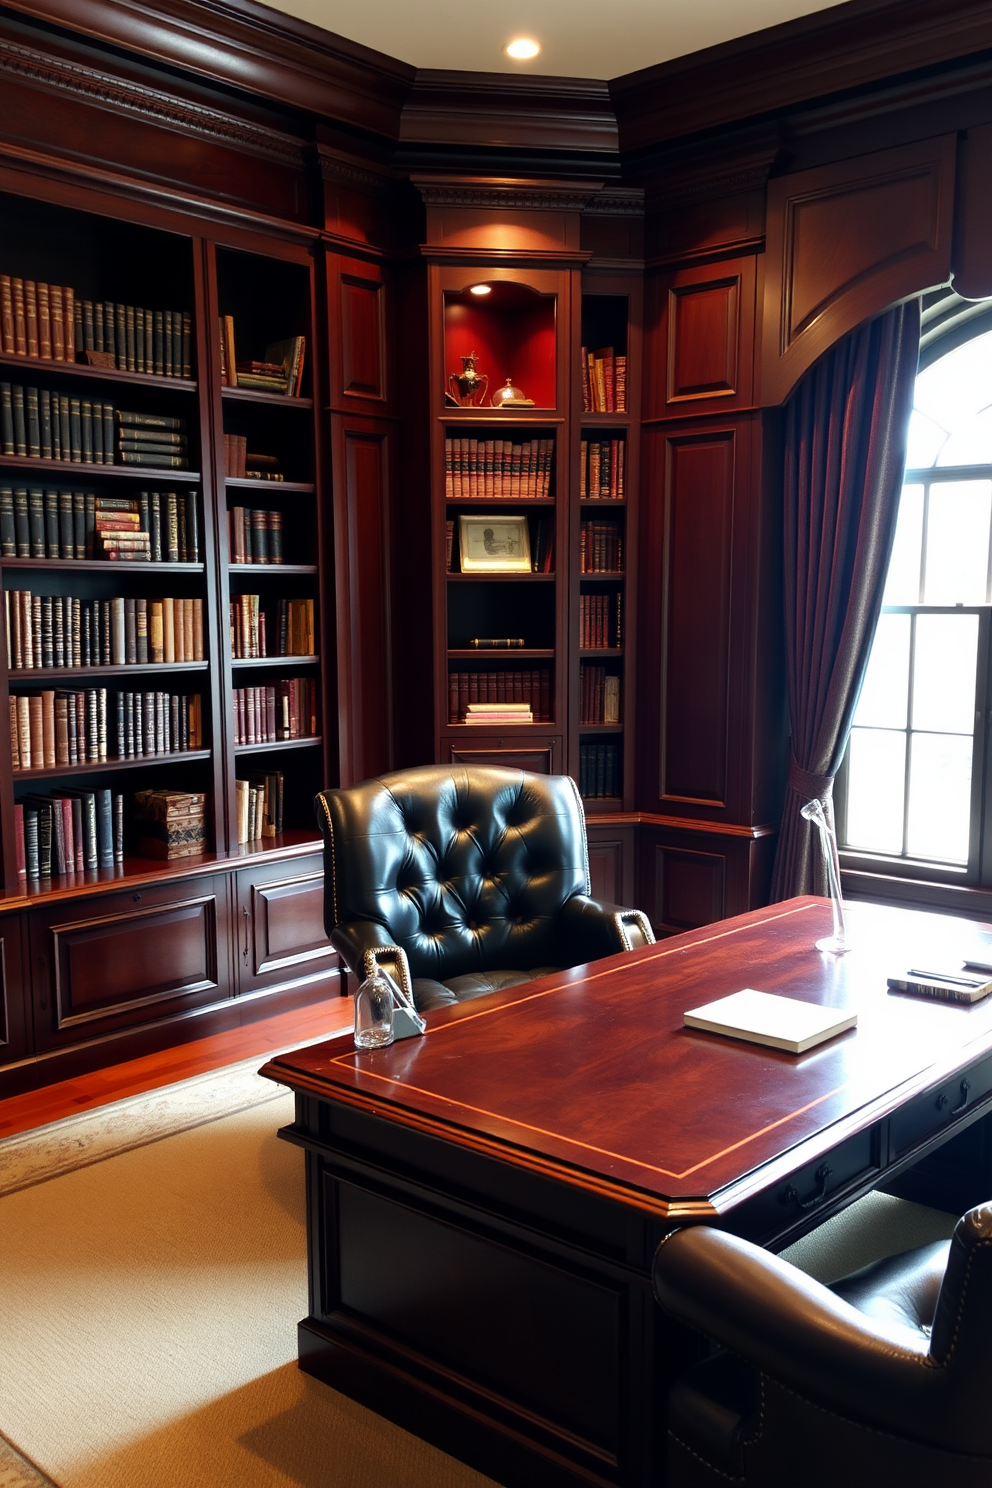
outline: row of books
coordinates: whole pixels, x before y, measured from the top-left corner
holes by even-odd
[[[615,743],[591,742],[579,744],[579,790],[583,798],[619,797],[622,792],[620,745]]]
[[[0,485],[0,556],[60,559],[88,559],[107,556],[106,530],[97,541],[97,513],[128,512],[138,515],[137,530],[148,535],[148,557],[155,562],[201,562],[198,497],[196,490],[182,492],[144,491],[135,498],[105,498],[89,492]]]
[[[219,321],[219,336],[222,377],[225,385],[287,396],[299,397],[301,389],[306,345],[304,336],[291,337],[267,345],[260,360],[237,359],[235,344],[234,318],[230,315],[222,315]]]
[[[91,364],[150,375],[188,379],[192,378],[192,318],[189,312],[151,309],[107,301],[75,299],[75,357]]]
[[[605,347],[593,350],[583,346],[581,351],[583,412],[626,412],[626,355],[616,353],[613,347]]]
[[[603,573],[622,572],[624,564],[622,531],[619,523],[610,521],[586,520],[580,523],[579,562],[580,573]]]
[[[60,461],[64,463],[106,465],[114,463],[114,406],[111,402],[63,394],[0,380],[0,441],[4,455]]]
[[[0,441],[4,455],[23,458],[52,460],[75,464],[111,465],[115,464],[183,470],[189,469],[185,419],[118,409],[111,402],[65,395],[34,387],[2,381],[0,385]]]
[[[281,482],[285,481],[285,475],[279,468],[280,462],[277,456],[248,450],[247,436],[225,433],[224,440],[226,476],[231,479],[248,479]]]
[[[235,688],[233,694],[235,745],[251,745],[317,736],[318,730],[316,682],[311,678],[282,679],[273,684]]]
[[[623,619],[622,594],[580,594],[579,637],[580,649],[616,649],[623,645]]]
[[[527,703],[503,702],[505,703],[469,703],[465,712],[464,723],[470,725],[479,725],[490,726],[503,724],[508,725],[530,724],[535,721],[531,706]]]
[[[237,659],[263,658],[269,656],[311,656],[315,654],[314,613],[314,599],[281,599],[277,602],[273,639],[275,650],[269,651],[267,617],[259,595],[243,594],[232,600],[229,606],[232,656]]]
[[[607,672],[604,666],[583,664],[580,669],[580,723],[585,724],[620,724],[620,675]]]
[[[541,499],[549,496],[554,444],[552,437],[516,442],[510,440],[472,437],[447,437],[445,441],[445,494],[448,499]]]
[[[230,561],[239,564],[280,564],[284,563],[283,548],[283,515],[281,511],[264,510],[233,506],[228,511]]]
[[[12,760],[14,771],[49,769],[148,757],[203,748],[202,704],[199,695],[173,694],[158,691],[109,693],[105,687],[78,690],[48,689],[28,694],[12,693],[9,698]],[[113,716],[115,753],[110,753],[108,712]]]
[[[622,437],[602,440],[592,440],[584,439],[580,441],[580,466],[579,489],[580,499],[608,499],[623,500],[625,496],[625,468],[626,442]]]
[[[105,787],[95,790],[65,789],[49,794],[29,794],[14,805],[14,832],[18,875],[28,883],[99,868],[111,868],[124,861],[124,796]]]
[[[173,598],[120,597],[86,600],[71,596],[43,595],[24,590],[4,591],[8,669],[27,670],[67,667],[118,666],[152,663],[183,663],[204,660],[203,602],[201,598]]]
[[[552,718],[552,693],[550,668],[543,667],[521,670],[498,669],[481,671],[449,671],[448,680],[449,692],[448,723],[466,722],[469,707],[474,704],[527,704],[532,711],[534,722],[550,722]]]
[[[191,356],[192,319],[190,312],[153,310],[113,302],[81,299],[72,288],[0,273],[0,349],[5,355],[30,357],[65,362],[80,360],[133,372],[188,378],[192,377]]]
[[[236,783],[236,814],[239,845],[266,838],[276,837],[283,829],[284,776],[281,770],[250,775],[247,779],[237,778]]]

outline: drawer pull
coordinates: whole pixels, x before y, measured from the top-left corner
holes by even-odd
[[[960,1084],[960,1088],[961,1098],[958,1104],[953,1108],[949,1114],[953,1115],[959,1113],[965,1109],[968,1103],[971,1087],[969,1080],[963,1079]]]
[[[785,1189],[781,1196],[781,1202],[788,1204],[796,1204],[801,1211],[806,1212],[816,1207],[822,1202],[826,1195],[826,1183],[832,1171],[827,1164],[823,1162],[814,1175],[818,1186],[803,1200],[795,1186],[791,1184]]]

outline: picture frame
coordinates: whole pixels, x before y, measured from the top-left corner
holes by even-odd
[[[459,546],[460,566],[462,573],[530,573],[532,569],[528,519],[526,515],[505,514],[463,515],[459,516]]]

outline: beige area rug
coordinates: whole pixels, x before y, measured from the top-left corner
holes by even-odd
[[[144,1488],[491,1488],[490,1480],[301,1373],[296,1366],[296,1322],[307,1313],[302,1152],[275,1138],[277,1129],[293,1120],[292,1096],[254,1074],[261,1060],[0,1142],[0,1167],[7,1189],[0,1212],[0,1488]]]

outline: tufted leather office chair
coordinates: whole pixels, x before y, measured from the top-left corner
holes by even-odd
[[[388,774],[355,786],[321,793],[315,802],[325,850],[325,928],[353,975],[365,977],[374,959],[385,966],[412,995],[421,1012],[508,987],[540,975],[653,942],[650,925],[642,913],[591,899],[584,814],[577,788],[569,777],[546,776],[502,768],[426,766]]]
[[[704,1226],[677,1231],[662,1242],[654,1261],[654,1290],[663,1309],[727,1347],[685,1373],[669,1395],[669,1488],[726,1488],[729,1482],[756,1488],[939,1488],[957,1482],[992,1482],[992,1349],[992,1204],[970,1210],[958,1223],[952,1239],[879,1262],[828,1288],[750,1243]]]

